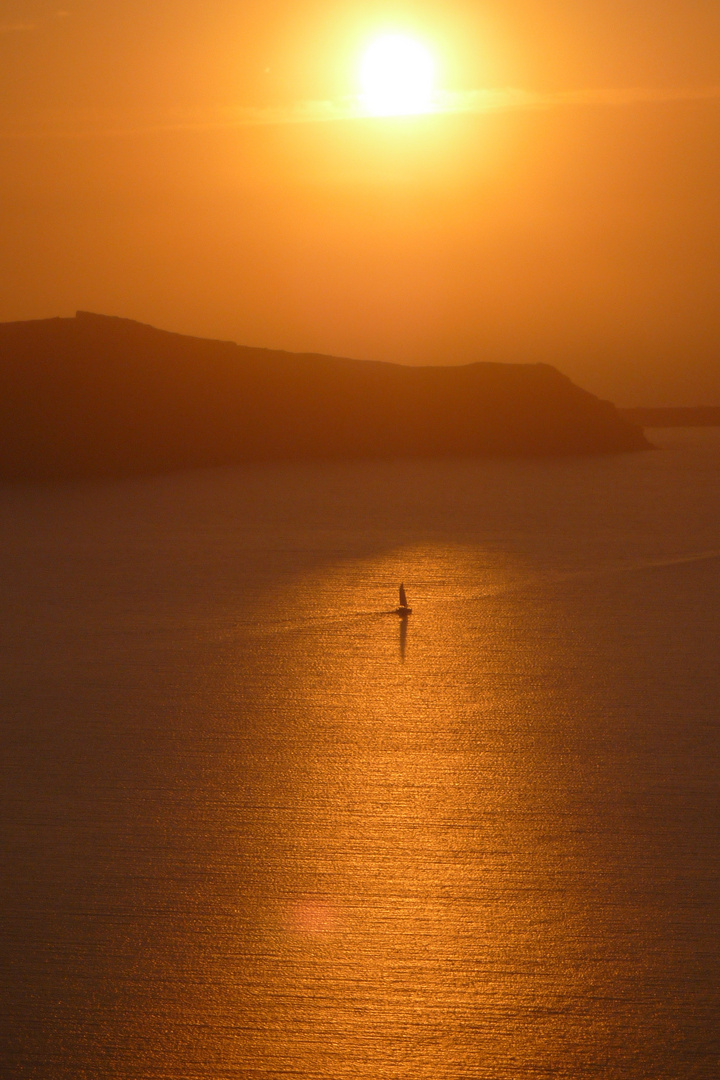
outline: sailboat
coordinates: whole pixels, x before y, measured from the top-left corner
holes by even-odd
[[[400,606],[396,609],[396,613],[401,616],[404,617],[410,614],[413,610],[408,605],[406,593],[404,588],[404,584],[401,583],[399,589]]]

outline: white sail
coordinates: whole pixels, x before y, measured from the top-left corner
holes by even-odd
[[[404,584],[401,584],[399,590],[400,603],[400,607],[408,607],[407,601],[406,592],[405,594]]]

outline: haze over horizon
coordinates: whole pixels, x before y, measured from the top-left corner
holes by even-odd
[[[600,0],[555,4],[542,0],[435,3],[231,3],[227,0],[110,4],[3,1],[0,5],[0,189],[3,252],[0,321],[67,316],[82,309],[123,316],[176,332],[270,348],[420,364],[489,360],[552,363],[579,385],[622,406],[720,404],[720,209],[718,205],[720,81],[720,8],[703,0]],[[365,117],[358,105],[360,56],[374,38],[391,30],[421,41],[436,61],[436,99],[430,113]]]

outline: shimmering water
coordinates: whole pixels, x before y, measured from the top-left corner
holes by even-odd
[[[653,432],[657,452],[604,459],[524,462],[411,462],[266,466],[101,484],[5,489],[0,492],[2,754],[0,945],[0,1073],[7,1078],[407,1080],[653,1080],[720,1076],[720,777],[720,431]],[[403,579],[415,611],[406,624],[390,613]]]

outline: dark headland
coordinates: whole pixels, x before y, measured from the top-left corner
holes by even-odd
[[[159,330],[125,319],[80,312],[74,317],[0,324],[0,479],[9,480],[114,475],[265,460],[334,457],[583,455],[638,450],[649,446],[641,429],[612,405],[579,388],[550,365],[478,363],[462,366],[417,367],[243,347],[229,342],[200,339]]]

